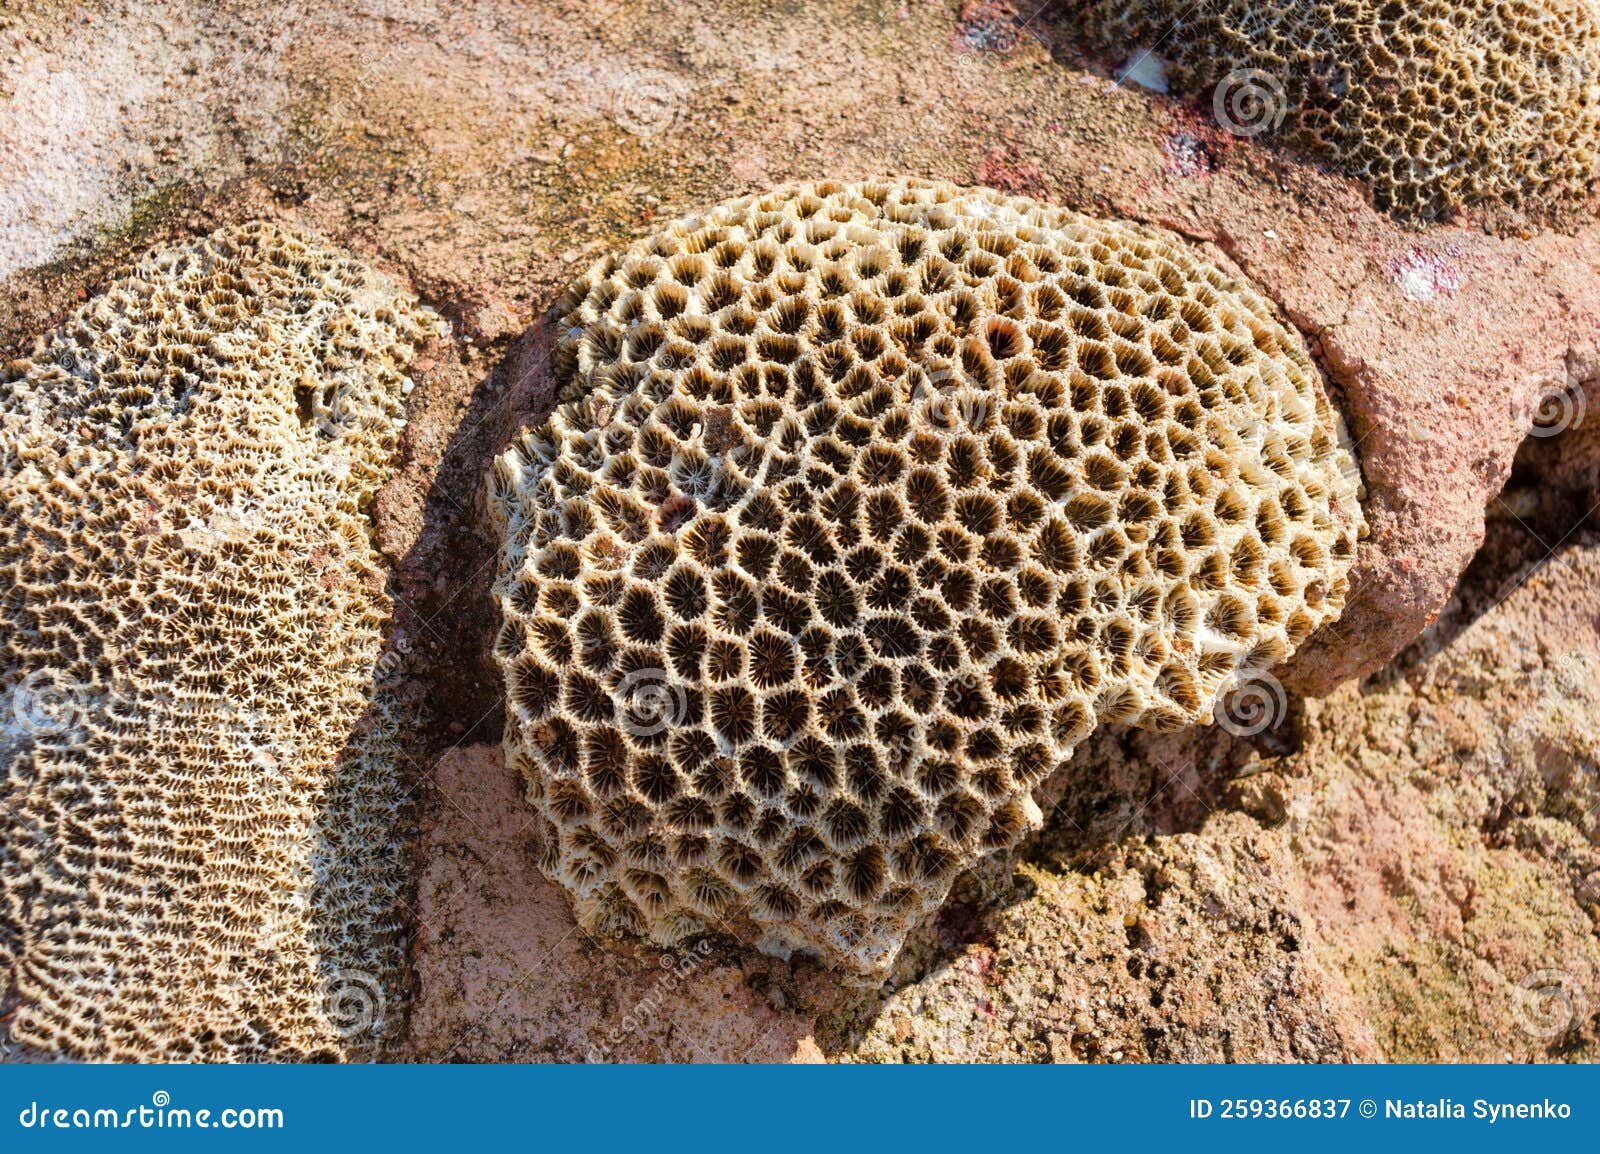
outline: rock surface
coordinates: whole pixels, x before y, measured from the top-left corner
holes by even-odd
[[[1558,675],[1557,628],[1592,656],[1596,583],[1554,581],[1596,550],[1580,526],[1594,482],[1593,423],[1523,449],[1519,469],[1549,468],[1549,484],[1498,498],[1540,404],[1600,380],[1600,230],[1593,206],[1542,220],[1482,210],[1412,230],[1373,210],[1359,187],[1261,143],[1227,135],[1202,105],[1116,83],[1109,63],[1079,54],[1066,16],[1007,17],[1003,6],[932,2],[790,5],[391,0],[190,6],[147,0],[87,11],[61,0],[19,0],[0,15],[0,217],[15,223],[0,239],[0,356],[59,321],[119,263],[150,245],[259,215],[318,232],[407,283],[455,323],[455,339],[414,377],[400,476],[377,499],[378,541],[395,566],[396,649],[418,717],[407,751],[430,833],[422,844],[412,1055],[689,1056],[688,1041],[727,1057],[1028,1057],[1595,1056],[1594,704],[1538,705]],[[1282,672],[1290,688],[1321,693],[1386,665],[1443,609],[1494,512],[1489,556],[1558,557],[1519,587],[1512,569],[1474,577],[1406,660],[1247,741],[1212,730],[1180,740],[1108,735],[1079,752],[1053,823],[1017,864],[977,876],[908,956],[887,993],[841,992],[826,972],[713,952],[666,1009],[629,1031],[623,1023],[664,972],[656,954],[605,955],[572,938],[557,896],[512,851],[523,806],[491,753],[440,755],[455,745],[497,742],[500,684],[486,653],[496,623],[487,594],[493,555],[478,510],[486,462],[547,395],[541,340],[516,341],[586,263],[673,216],[787,180],[883,173],[977,182],[1175,229],[1239,266],[1307,337],[1359,442],[1370,526],[1343,621]],[[1457,745],[1527,718],[1503,768],[1464,776]],[[1524,1031],[1518,1019],[1561,1000],[1518,995],[1523,980],[1587,1010],[1554,1040]],[[504,978],[539,957],[534,940],[559,959],[523,988]],[[463,812],[508,847],[490,856]],[[505,919],[485,941],[485,910]]]

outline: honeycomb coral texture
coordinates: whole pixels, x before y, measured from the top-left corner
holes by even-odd
[[[1226,0],[1196,5],[1187,0],[1088,0],[1084,23],[1090,39],[1110,50],[1128,52],[1130,44],[1152,49],[1176,64],[1180,81],[1198,89],[1220,85],[1219,102],[1260,97],[1258,126],[1275,124],[1371,185],[1378,206],[1410,215],[1428,215],[1481,200],[1523,201],[1534,194],[1578,194],[1590,186],[1600,159],[1600,7],[1591,0],[1378,0],[1272,3],[1261,0]]]
[[[407,358],[437,320],[351,260],[257,224],[150,255],[0,376],[0,984],[20,1000],[10,1028],[15,1039],[83,1059],[204,1060],[336,1057],[378,1045],[398,1015],[401,788],[389,753],[394,724],[374,699],[373,672],[389,607],[363,509],[388,471]]]
[[[507,533],[498,592],[505,618],[497,649],[509,685],[507,748],[542,819],[547,871],[570,892],[581,920],[593,929],[640,931],[665,944],[708,929],[817,954],[854,972],[882,972],[913,922],[941,903],[956,873],[986,851],[1011,846],[1039,817],[1029,792],[1102,720],[1174,727],[1206,718],[1225,683],[1277,661],[1339,608],[1360,519],[1353,463],[1306,354],[1258,297],[1165,237],[996,193],[913,182],[809,185],[723,204],[597,264],[557,307],[559,408],[497,462],[491,492]]]

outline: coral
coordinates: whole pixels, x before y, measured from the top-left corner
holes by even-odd
[[[497,653],[508,683],[507,751],[541,817],[545,869],[571,893],[580,921],[598,931],[642,931],[663,944],[717,928],[872,974],[891,963],[910,924],[941,902],[955,874],[986,851],[1011,846],[1039,817],[1030,792],[1101,721],[1170,728],[1208,719],[1220,693],[1277,662],[1339,609],[1361,522],[1354,462],[1304,349],[1255,294],[1167,236],[988,191],[916,182],[808,185],[727,203],[597,263],[556,307],[558,410],[495,462],[490,498],[504,534]]]
[[[82,1059],[250,1060],[342,1056],[377,1046],[399,1020],[392,998],[401,965],[399,836],[404,796],[392,757],[395,723],[373,683],[389,602],[364,510],[389,471],[408,358],[441,322],[354,260],[257,223],[148,255],[0,375],[0,985],[19,999],[10,1027],[15,1039]]]
[[[538,878],[499,749],[463,744],[429,778],[442,793],[418,892],[419,917],[434,930],[419,947],[412,1044],[418,1057],[449,1052],[455,1061],[581,1060],[646,1061],[784,1061],[814,1040],[831,1061],[1591,1061],[1600,1051],[1600,774],[1600,536],[1578,529],[1542,565],[1553,522],[1504,518],[1460,587],[1461,604],[1386,674],[1310,702],[1266,741],[1241,741],[1214,725],[1170,734],[1100,730],[1081,745],[1068,770],[1040,793],[1065,802],[1013,871],[994,863],[958,885],[887,991],[854,991],[818,968],[771,965],[718,948],[679,986],[671,979],[705,944],[608,957],[572,930],[559,890]]]
[[[1196,6],[1184,0],[1087,0],[1082,24],[1091,42],[1124,52],[1131,42],[1168,57],[1179,86],[1213,90],[1218,115],[1233,129],[1251,134],[1278,128],[1330,159],[1343,171],[1369,181],[1379,208],[1427,216],[1484,199],[1521,203],[1536,194],[1579,194],[1592,183],[1600,157],[1600,12],[1591,0],[1432,0],[1419,4],[1301,0],[1281,5],[1241,0]]]

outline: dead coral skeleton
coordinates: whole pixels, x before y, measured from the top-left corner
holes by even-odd
[[[641,932],[668,946],[710,929],[737,932],[775,951],[808,950],[852,971],[880,973],[966,864],[1013,843],[1040,819],[1031,791],[1101,721],[1169,728],[1209,720],[1224,694],[1244,711],[1218,715],[1244,731],[1279,712],[1263,672],[1339,611],[1361,521],[1354,459],[1304,348],[1262,299],[1167,236],[995,193],[910,181],[804,185],[717,206],[599,262],[556,307],[558,410],[495,463],[490,497],[505,534],[497,592],[505,620],[496,648],[508,685],[507,750],[540,817],[546,871],[567,889],[586,927]]]

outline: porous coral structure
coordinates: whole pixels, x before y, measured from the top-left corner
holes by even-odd
[[[150,255],[0,374],[0,987],[16,999],[13,1038],[83,1059],[251,1060],[332,1057],[372,1051],[399,1019],[402,786],[392,756],[394,725],[373,684],[389,602],[364,510],[389,471],[407,358],[440,322],[393,286],[348,258],[259,223]]]
[[[496,649],[508,686],[507,748],[540,818],[547,872],[568,890],[584,925],[672,942],[708,929],[817,954],[853,972],[882,972],[912,923],[942,902],[955,875],[985,852],[1010,846],[1040,817],[1030,793],[1102,721],[1173,727],[1207,719],[1221,691],[1273,664],[1340,609],[1361,520],[1354,461],[1305,351],[1261,298],[1166,235],[1088,218],[1020,197],[913,182],[807,185],[723,204],[597,263],[556,307],[559,408],[496,462],[490,493],[506,534],[497,591],[505,619]]]
[[[1299,0],[1281,4],[1258,0],[1225,0],[1197,5],[1185,0],[1087,0],[1082,24],[1092,42],[1120,52],[1151,50],[1170,61],[1178,84],[1194,89],[1214,88],[1214,102],[1226,126],[1249,133],[1278,129],[1333,160],[1341,170],[1369,181],[1378,207],[1423,216],[1486,199],[1519,203],[1536,194],[1576,194],[1590,186],[1600,162],[1600,8],[1591,0]]]

